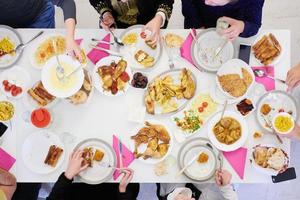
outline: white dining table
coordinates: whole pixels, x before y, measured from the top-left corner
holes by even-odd
[[[130,147],[130,132],[136,128],[138,124],[128,120],[128,116],[133,106],[143,106],[143,100],[144,90],[129,88],[125,95],[114,97],[104,96],[96,90],[91,100],[88,105],[76,106],[72,105],[63,99],[50,109],[54,119],[53,123],[49,129],[58,135],[64,132],[72,133],[76,141],[66,144],[67,155],[71,152],[76,144],[85,139],[97,137],[112,145],[112,135],[116,134],[129,149]],[[23,99],[13,101],[16,110],[15,115],[9,126],[8,134],[5,134],[1,147],[16,158],[16,162],[10,171],[17,177],[17,182],[55,182],[60,174],[66,169],[68,162],[68,155],[65,159],[62,165],[55,172],[45,175],[40,175],[30,171],[24,164],[21,151],[24,141],[28,135],[39,130],[29,123],[24,121],[24,114],[28,109],[25,104]],[[168,174],[161,176],[154,175],[154,166],[135,160],[130,166],[135,172],[133,182],[153,183],[160,182],[172,183],[181,182],[190,182],[192,181],[183,175],[178,178],[174,178],[179,169],[176,163],[170,167]],[[279,143],[274,135],[266,133],[261,139],[253,139],[253,133],[256,131],[264,132],[257,122],[254,112],[246,118],[249,129],[249,135],[244,147],[249,149],[258,144],[274,144],[283,149],[290,155],[290,140],[283,138],[283,144]],[[260,33],[274,32],[282,41],[283,55],[281,60],[275,66],[275,76],[284,80],[291,64],[290,51],[291,36],[289,30],[261,30]],[[224,157],[224,169],[229,170],[232,174],[232,183],[271,183],[271,176],[260,173],[250,164],[250,151],[248,151],[246,162],[244,179],[242,181]],[[209,92],[212,86],[215,82],[215,74],[202,72],[191,65],[179,60],[175,61],[175,65],[184,65],[193,71],[197,78],[197,93]],[[108,33],[104,30],[92,29],[76,29],[76,38],[83,38],[81,46],[87,53],[92,49],[88,47],[91,42],[91,38],[96,38],[101,39]],[[29,59],[34,44],[28,46],[24,51],[22,57],[16,65],[26,69],[30,73],[32,85],[41,78],[41,72],[31,66]],[[163,51],[162,56],[155,68],[147,73],[150,80],[160,73],[169,69],[167,54]],[[177,131],[172,122],[170,116],[158,116],[146,115],[145,119],[154,119],[159,121],[171,129],[171,131]],[[35,29],[18,29],[23,41],[27,41],[40,30]],[[239,38],[234,42],[235,52],[235,57],[237,57],[240,43],[252,44],[256,37],[249,38]],[[162,34],[170,32],[178,34],[185,38],[188,34],[190,30],[178,29],[162,30]],[[171,154],[175,159],[182,143],[175,141]],[[205,125],[194,137],[202,137],[207,138],[207,131]],[[52,33],[64,33],[64,30],[58,29],[44,30],[44,35]],[[285,86],[276,82],[276,89],[285,90]],[[252,56],[250,62],[250,66],[256,65]],[[88,60],[88,68],[92,69],[94,65]],[[120,34],[122,30],[116,30],[116,34]],[[228,109],[233,110],[233,105],[230,105]],[[114,182],[112,179],[108,182]],[[40,151],[37,147],[36,151]]]

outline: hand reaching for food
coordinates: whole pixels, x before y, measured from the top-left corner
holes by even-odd
[[[102,15],[102,19],[100,21],[100,27],[101,27],[107,31],[108,31],[115,22],[115,20],[111,13],[110,12],[106,12]]]
[[[70,156],[68,166],[66,171],[65,172],[65,176],[70,180],[71,180],[78,174],[88,168],[88,164],[84,164],[86,165],[82,166],[82,163],[84,159],[82,156],[83,155],[83,151],[81,150],[76,150],[75,152],[74,150]]]
[[[147,35],[146,38],[147,41],[151,41],[150,44],[155,44],[159,41],[160,33],[160,28],[163,22],[163,20],[162,16],[158,15],[157,15],[151,20],[143,27],[142,32],[146,32],[144,31],[149,30],[151,33],[151,35]]]
[[[68,54],[75,57],[81,62],[83,62],[83,58],[80,47],[78,46],[76,42],[73,38],[67,37],[66,40],[66,49]]]
[[[126,192],[127,185],[131,182],[132,178],[133,178],[134,172],[132,169],[128,168],[124,168],[122,171],[124,174],[120,182],[119,187],[119,192],[123,193]]]
[[[227,17],[223,17],[219,19],[228,23],[229,23],[230,27],[221,31],[221,34],[226,37],[229,41],[233,41],[243,32],[245,27],[245,23],[243,21],[234,19],[232,18]]]
[[[230,172],[226,170],[217,170],[215,174],[215,181],[218,186],[225,186],[231,183],[231,180],[232,176]]]
[[[289,70],[287,74],[286,83],[288,86],[288,90],[291,90],[299,85],[300,85],[300,62],[299,64]]]

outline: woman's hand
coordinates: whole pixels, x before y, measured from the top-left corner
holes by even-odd
[[[122,172],[124,172],[124,174],[120,182],[119,187],[119,192],[124,193],[126,192],[127,185],[129,184],[133,177],[134,173],[134,171],[133,170],[129,168],[124,168]]]
[[[88,165],[87,163],[85,166],[82,166],[82,164],[83,160],[84,160],[82,156],[83,152],[82,150],[75,150],[77,151],[73,151],[71,155],[70,154],[69,163],[67,169],[65,172],[65,176],[70,180],[71,180],[78,174],[82,171],[86,169],[87,169]]]
[[[221,34],[226,37],[229,41],[233,41],[244,31],[245,25],[243,21],[234,19],[232,18],[227,17],[223,17],[219,20],[226,21],[230,26],[230,27],[222,31]]]
[[[226,170],[221,170],[223,171],[217,170],[215,174],[215,181],[218,186],[225,186],[229,184],[230,184],[232,176],[230,172]]]
[[[143,27],[142,32],[146,32],[144,31],[149,30],[151,33],[151,35],[147,35],[146,40],[152,41],[151,42],[151,44],[155,44],[159,41],[160,33],[160,28],[163,22],[163,20],[162,16],[158,15],[157,15]]]
[[[70,37],[67,37],[66,40],[66,49],[68,54],[72,56],[77,58],[80,62],[83,62],[83,58],[80,47],[79,47],[74,39]]]
[[[285,137],[291,139],[297,140],[300,141],[300,127],[295,121],[295,126],[293,130],[288,134],[282,134],[279,136]]]
[[[299,64],[289,70],[287,74],[286,83],[288,86],[288,90],[290,90],[296,87],[300,84],[300,62]]]
[[[101,20],[100,21],[100,26],[107,31],[109,30],[111,26],[115,23],[115,19],[114,18],[110,12],[105,12],[103,15]]]

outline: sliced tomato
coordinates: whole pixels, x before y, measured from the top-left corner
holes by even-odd
[[[14,89],[15,91],[17,87],[14,83],[12,86],[11,84],[11,88],[12,92]]]
[[[17,87],[18,92],[20,95],[23,91],[21,87]]]
[[[3,82],[2,82],[4,86],[8,85],[9,84],[8,80],[3,80]]]
[[[140,35],[141,38],[145,39],[147,36],[145,32],[141,32]]]
[[[123,74],[120,75],[120,79],[124,82],[128,82],[130,79],[130,78],[127,72],[125,71],[121,73]]]
[[[208,103],[207,102],[203,102],[202,105],[202,107],[206,108],[208,105]]]
[[[117,82],[115,80],[112,84],[111,89],[112,94],[117,94],[118,90],[117,86]]]
[[[6,92],[9,92],[11,89],[12,88],[8,85],[7,84],[4,88]]]
[[[198,112],[202,113],[204,110],[204,108],[203,107],[199,107],[198,110]]]
[[[12,96],[14,96],[14,97],[18,95],[18,91],[15,89],[11,91]]]

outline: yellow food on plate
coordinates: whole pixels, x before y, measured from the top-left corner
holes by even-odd
[[[137,43],[137,39],[138,37],[137,33],[130,33],[126,35],[123,37],[123,43],[126,45],[131,45]]]
[[[227,145],[230,145],[234,143],[238,140],[239,140],[242,134],[242,128],[240,124],[236,119],[229,117],[224,117],[215,125],[213,129],[213,133],[215,134],[216,138],[218,141]]]
[[[183,42],[184,41],[182,37],[178,35],[170,33],[168,33],[167,35],[166,33],[165,39],[164,37],[166,43],[168,47],[173,48],[171,47],[180,48],[182,46]]]
[[[67,79],[63,81],[59,80],[56,74],[56,66],[54,66],[50,68],[50,78],[49,82],[51,86],[52,87],[60,91],[67,91],[73,88],[76,84],[78,80],[78,76],[74,75],[71,76]],[[64,68],[65,74],[69,74],[75,69],[71,65],[66,63],[62,61],[61,62],[61,66]]]
[[[98,162],[102,161],[103,158],[105,154],[103,154],[105,153],[100,150],[98,149],[97,148],[94,154],[93,160],[98,161]]]
[[[53,44],[53,42],[52,42],[54,39],[56,46],[57,54],[61,54],[65,53],[66,47],[66,42],[64,37],[62,36],[54,36],[47,39],[40,44],[34,54],[34,59],[36,64],[41,67],[53,56],[55,55]]]
[[[261,108],[260,107],[260,112],[264,115],[268,115],[272,109],[270,105],[268,104],[263,104]]]
[[[282,133],[286,133],[290,131],[293,127],[293,123],[294,124],[291,118],[292,117],[286,116],[284,116],[280,115],[276,117],[274,125],[276,130],[280,131]]]
[[[263,135],[263,133],[259,132],[255,132],[253,135],[254,138],[257,139],[262,137]]]
[[[249,87],[253,81],[253,79],[251,75],[246,69],[242,68],[242,77],[238,74],[230,74],[220,75],[218,76],[218,80],[223,90],[231,95],[231,96],[236,97],[240,97],[244,95],[247,91]]]
[[[8,54],[12,52],[13,52],[14,48],[15,50],[15,46],[14,43],[8,38],[10,37],[5,37],[1,39],[0,42],[0,52],[4,52],[4,54]]]
[[[218,106],[218,104],[214,102],[210,95],[208,94],[201,94],[194,99],[193,100],[191,104],[191,110],[193,110],[201,120],[203,120],[207,118],[213,114],[216,110]],[[199,109],[202,108],[204,109]]]
[[[14,108],[13,104],[7,101],[1,101],[0,104],[0,120],[3,121],[7,121],[11,119],[13,117],[14,113]]]

